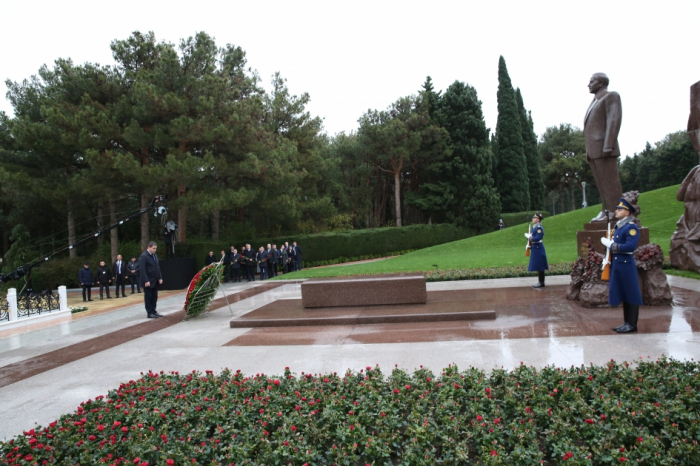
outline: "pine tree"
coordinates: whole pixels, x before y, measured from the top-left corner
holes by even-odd
[[[537,145],[537,137],[534,131],[531,115],[526,111],[520,89],[516,89],[516,100],[518,105],[521,127],[524,151],[527,163],[530,201],[530,209],[544,209],[545,203],[545,190]]]
[[[492,158],[489,139],[489,131],[484,122],[481,103],[474,88],[456,80],[442,96],[438,117],[442,125],[449,133],[452,152],[443,170],[441,181],[452,186],[454,196],[453,207],[448,214],[448,218],[460,225],[480,231],[491,230],[496,224],[501,208],[498,195],[494,186],[492,175]]]
[[[527,164],[523,144],[521,126],[515,94],[509,77],[504,58],[501,56],[499,60],[499,87],[497,96],[498,104],[498,114],[496,136],[498,151],[496,160],[497,164],[497,188],[500,195],[503,212],[517,212],[529,210],[530,202]]]

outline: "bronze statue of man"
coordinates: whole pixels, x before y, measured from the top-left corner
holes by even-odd
[[[599,191],[603,208],[600,214],[591,221],[607,221],[603,211],[608,210],[611,219],[613,218],[617,203],[622,196],[622,189],[617,166],[618,158],[621,154],[617,140],[621,124],[622,113],[620,97],[618,93],[608,91],[609,78],[603,73],[594,73],[588,85],[590,93],[594,94],[594,98],[587,111],[584,120],[584,130],[587,159],[592,170],[595,181]]]

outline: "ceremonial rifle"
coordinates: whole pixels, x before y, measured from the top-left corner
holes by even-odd
[[[602,263],[602,269],[601,280],[605,281],[609,280],[610,266],[610,247],[606,245],[606,251],[605,256]],[[607,209],[604,209],[604,212],[607,218],[607,228],[606,239],[611,240],[610,220]],[[605,197],[604,200],[605,203]]]
[[[532,221],[528,220],[528,240],[526,246],[525,257],[529,257],[530,256],[531,244],[531,222]],[[528,212],[528,217],[529,215],[529,210]]]

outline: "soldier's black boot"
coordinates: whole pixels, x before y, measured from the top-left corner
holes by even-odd
[[[626,324],[621,328],[616,331],[619,333],[628,333],[637,332],[637,324],[638,320],[639,306],[630,304],[628,307],[628,320]]]
[[[623,302],[623,314],[624,320],[623,324],[613,328],[612,330],[616,331],[616,332],[629,322],[629,306],[627,303]]]
[[[538,278],[539,280],[537,284],[533,285],[533,288],[540,288],[545,287],[545,272],[543,271],[538,271]]]

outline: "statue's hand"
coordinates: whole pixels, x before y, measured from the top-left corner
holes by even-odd
[[[611,148],[605,148],[604,147],[603,152],[604,157],[608,157],[612,156],[613,149]]]

